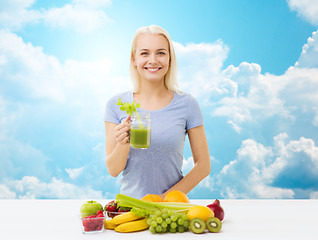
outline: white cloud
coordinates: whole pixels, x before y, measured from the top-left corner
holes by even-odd
[[[55,100],[61,100],[65,97],[61,88],[63,83],[62,78],[62,66],[56,58],[52,56],[44,55],[42,47],[35,47],[28,43],[24,43],[22,39],[16,35],[6,30],[0,30],[0,55],[7,60],[2,66],[2,83],[3,87],[12,87],[12,89],[7,89],[7,93],[14,93],[11,91],[20,92],[28,98],[51,98]],[[51,78],[55,76],[56,79]]]
[[[100,8],[104,8],[110,6],[112,1],[110,0],[72,0],[73,4],[77,7],[86,8],[95,8],[93,9]]]
[[[0,184],[0,199],[12,199],[16,198],[16,193],[10,190],[6,185],[2,184]]]
[[[68,60],[63,64],[54,56],[44,54],[43,49],[24,42],[23,39],[14,34],[9,31],[4,30],[0,30],[0,56],[4,60],[1,66],[1,80],[0,84],[3,94],[7,93],[24,100],[39,99],[46,100],[77,105],[85,103],[97,102],[104,104],[108,95],[112,95],[122,89],[122,84],[130,84],[129,80],[118,75],[114,77],[110,74],[111,61],[107,59],[91,62]]]
[[[224,95],[231,95],[236,87],[236,84],[226,79],[225,80],[221,78],[220,73],[223,63],[227,56],[229,49],[221,40],[214,43],[203,43],[197,44],[191,43],[184,46],[180,43],[174,42],[175,49],[178,60],[178,70],[181,89],[190,92],[198,98],[203,99],[207,97],[208,95],[213,94],[217,96]]]
[[[315,127],[317,123],[318,81],[318,43],[317,32],[314,32],[312,36],[304,46],[300,57],[294,67],[290,67],[284,74],[278,76],[270,74],[261,74],[261,69],[259,64],[242,62],[238,67],[230,66],[221,72],[212,74],[213,78],[204,77],[197,87],[200,97],[204,96],[203,102],[210,111],[212,116],[226,117],[229,124],[236,132],[241,133],[245,127],[249,127],[253,124],[264,122],[271,118],[276,117],[284,120],[292,124],[299,112],[306,113],[313,118],[310,120]],[[202,90],[212,82],[213,80],[215,85],[214,89],[223,89],[218,97],[211,89],[206,91]],[[208,76],[208,70],[204,70],[206,74],[201,74]],[[225,86],[224,82],[230,83]]]
[[[316,0],[287,0],[290,9],[296,11],[299,15],[303,17],[312,24],[316,26],[318,26],[318,4]]]
[[[311,192],[310,194],[310,198],[313,199],[318,199],[318,191],[314,191],[316,192]]]
[[[312,35],[307,41],[297,62],[282,75],[264,74],[261,73],[261,66],[256,63],[251,63],[243,62],[236,67],[232,65],[223,70],[223,63],[228,54],[228,48],[221,40],[214,43],[189,44],[185,46],[178,43],[174,43],[179,63],[179,77],[182,88],[186,91],[190,92],[197,97],[205,111],[210,113],[212,117],[225,117],[226,121],[233,130],[238,133],[244,133],[244,131],[254,125],[260,125],[271,119],[275,118],[288,123],[292,126],[299,113],[306,113],[308,117],[313,118],[309,121],[317,127],[318,117],[317,113],[318,91],[318,31],[312,33]]]
[[[215,179],[221,190],[222,196],[226,198],[293,198],[298,188],[305,190],[317,190],[318,174],[318,147],[314,144],[313,140],[302,137],[298,140],[288,140],[287,134],[280,134],[274,138],[274,146],[267,147],[251,139],[243,141],[241,146],[237,153],[237,158],[226,165]],[[310,191],[306,192],[310,195]]]
[[[75,6],[68,4],[60,8],[54,8],[50,9],[43,13],[42,17],[45,23],[50,26],[62,29],[72,29],[78,32],[83,33],[88,33],[97,29],[101,27],[106,23],[111,21],[109,17],[105,13],[102,9],[94,8],[87,8],[87,5],[77,4]]]
[[[9,189],[9,192],[16,193],[16,197],[20,199],[50,198],[80,198],[78,199],[87,198],[100,199],[104,197],[101,191],[95,190],[87,186],[81,187],[60,180],[53,177],[50,182],[42,182],[37,178],[33,176],[25,176],[20,180],[8,180],[6,184],[6,189]],[[12,194],[13,198],[15,196]]]
[[[84,167],[79,167],[81,168],[76,168],[70,169],[72,168],[66,168],[65,170],[68,174],[71,179],[74,179],[78,177],[83,173]]]
[[[310,36],[307,40],[307,43],[302,47],[302,51],[300,56],[298,60],[295,64],[296,67],[301,68],[318,68],[318,60],[317,62],[318,56],[318,30],[314,32],[313,32],[311,38]]]
[[[0,4],[0,26],[7,27],[15,28],[19,28],[23,25],[25,24],[37,22],[41,16],[41,13],[37,11],[30,10],[29,8],[34,4],[36,0],[13,0],[11,1],[1,1]]]
[[[6,134],[10,135],[10,131],[3,133],[0,139],[0,150],[1,154],[0,169],[0,181],[8,177],[17,177],[23,174],[36,175],[41,178],[45,179],[51,176],[51,172],[47,165],[50,160],[51,159],[47,156],[40,150],[27,142],[22,142],[18,140],[11,136],[7,136]],[[14,122],[10,122],[5,124],[11,129]],[[1,120],[2,118],[1,114],[0,116]]]
[[[56,7],[48,9],[34,10],[30,9],[35,2],[35,0],[22,1],[20,0],[13,0],[6,4],[2,3],[0,13],[0,26],[14,29],[19,28],[26,24],[43,22],[49,26],[64,29],[70,29],[82,33],[88,33],[97,29],[103,26],[107,23],[111,21],[104,11],[105,8],[111,5],[111,0],[96,0],[92,1],[82,0],[73,0],[71,4],[67,4],[61,7]]]

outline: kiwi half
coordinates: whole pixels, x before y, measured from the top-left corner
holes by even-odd
[[[206,222],[206,226],[209,231],[213,233],[215,233],[219,232],[222,226],[222,224],[220,220],[219,219],[215,217],[213,217],[209,218]]]
[[[193,218],[190,222],[190,228],[192,232],[197,233],[203,233],[206,228],[206,223],[200,218]]]

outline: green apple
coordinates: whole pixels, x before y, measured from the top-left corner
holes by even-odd
[[[96,215],[97,213],[97,211],[102,210],[103,212],[103,206],[99,203],[96,201],[90,200],[92,201],[87,201],[82,205],[80,209],[80,213],[82,218],[92,215]]]

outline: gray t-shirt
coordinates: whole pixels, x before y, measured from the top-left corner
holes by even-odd
[[[121,186],[120,192],[131,197],[140,198],[148,194],[161,194],[169,189],[183,178],[182,168],[183,162],[183,153],[185,138],[188,129],[194,128],[203,124],[203,117],[198,103],[194,97],[187,93],[174,93],[174,96],[170,104],[163,108],[155,111],[146,111],[138,108],[138,112],[150,112],[151,116],[151,146],[147,149],[138,149],[130,148],[126,166],[122,173]],[[128,91],[117,95],[111,98],[106,105],[104,121],[119,124],[126,119],[127,114],[121,110],[117,104],[119,97],[124,102],[133,102],[133,91]]]

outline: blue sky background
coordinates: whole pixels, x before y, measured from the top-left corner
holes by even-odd
[[[86,0],[52,1],[42,0],[10,1],[0,0],[0,198],[114,198],[120,187],[120,177],[114,178],[107,173],[105,162],[105,142],[103,117],[105,103],[113,94],[131,89],[128,70],[131,41],[137,28],[152,24],[160,25],[170,33],[176,49],[181,89],[194,95],[202,108],[211,157],[212,169],[210,176],[204,180],[189,194],[190,198],[318,198],[318,3],[314,0],[270,0],[266,1],[236,0],[161,1],[159,2],[118,0]],[[192,168],[192,156],[188,142],[184,151],[184,174]]]

